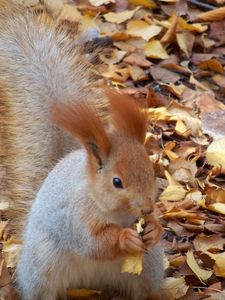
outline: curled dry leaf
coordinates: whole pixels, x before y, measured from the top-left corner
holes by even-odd
[[[225,243],[225,241],[223,237],[219,235],[212,235],[208,236],[201,234],[196,237],[193,242],[196,251],[200,251],[205,253],[213,249],[218,250],[223,250],[223,247]]]
[[[211,70],[219,73],[222,74],[224,73],[224,69],[222,65],[219,60],[218,60],[214,58],[214,60],[212,57],[212,59],[204,61],[202,61],[199,65],[198,64],[199,68],[204,69],[204,70],[209,69]]]
[[[198,19],[204,21],[217,21],[224,20],[225,16],[225,7],[223,7],[213,10],[202,13],[197,16]]]
[[[161,43],[164,44],[169,43],[174,39],[177,28],[178,22],[178,18],[179,18],[177,14],[175,13],[174,13],[171,18],[170,20],[171,24],[164,36],[161,39]]]
[[[187,263],[188,265],[195,274],[199,279],[200,281],[204,283],[205,282],[212,276],[213,272],[211,271],[205,270],[199,267],[198,263],[197,263],[193,253],[193,251],[189,250],[191,251],[188,251],[186,255],[187,255]]]

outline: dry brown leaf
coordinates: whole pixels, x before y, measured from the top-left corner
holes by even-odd
[[[198,64],[199,68],[204,69],[204,70],[209,69],[222,74],[224,73],[224,70],[222,65],[219,60],[215,59],[209,59],[211,60],[202,61],[199,65]]]
[[[126,52],[125,51],[121,51],[116,49],[114,49],[109,53],[103,53],[99,55],[100,58],[104,63],[109,64],[115,64],[119,62],[123,59],[126,54]]]
[[[131,77],[134,82],[146,80],[148,80],[148,76],[146,74],[143,69],[136,65],[131,66],[130,64],[128,67],[130,74]]]
[[[171,21],[171,24],[164,36],[161,39],[161,43],[163,44],[170,43],[174,38],[176,33],[178,22],[178,18],[179,18],[176,13],[174,13],[171,18],[170,23]]]
[[[171,277],[167,277],[169,278],[166,278],[164,284],[164,288],[166,292],[167,298],[168,300],[172,300],[177,299],[185,295],[188,289],[188,287],[186,284],[184,277],[175,278]]]
[[[224,277],[225,279],[225,252],[217,254],[214,254],[209,252],[207,253],[214,261],[215,259],[214,271],[216,276]]]
[[[213,249],[219,250],[223,250],[223,246],[225,243],[225,241],[223,237],[218,235],[213,235],[207,236],[203,234],[201,234],[196,237],[193,242],[196,251],[200,251],[205,253]]]
[[[128,56],[123,59],[123,62],[130,64],[133,64],[144,68],[148,68],[151,64],[151,62],[146,59],[144,55],[137,53],[132,53],[132,54]]]
[[[187,58],[189,58],[191,54],[192,48],[194,44],[195,36],[192,34],[188,32],[184,32],[180,33],[177,33],[176,36],[177,41],[180,48],[183,51]]]
[[[187,263],[188,265],[195,274],[199,279],[200,281],[204,283],[205,282],[212,276],[213,272],[211,271],[205,270],[199,267],[194,256],[193,251],[188,251],[186,255],[187,257]]]
[[[211,10],[200,14],[196,17],[200,20],[207,21],[217,21],[224,20],[225,16],[225,7],[222,7],[214,10]]]

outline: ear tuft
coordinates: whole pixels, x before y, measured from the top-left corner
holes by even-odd
[[[125,94],[120,94],[110,89],[106,89],[105,92],[109,100],[111,108],[112,118],[114,124],[116,128],[124,134],[133,138],[134,138],[143,144],[144,143],[147,130],[148,121],[147,114],[141,111],[138,104],[135,102],[133,98]]]
[[[66,104],[58,103],[53,106],[52,113],[52,121],[59,127],[64,129],[79,139],[89,153],[91,152],[95,156],[100,153],[108,156],[110,149],[110,142],[108,137],[106,133],[102,122],[92,107],[86,103],[80,102],[82,103],[72,103]]]

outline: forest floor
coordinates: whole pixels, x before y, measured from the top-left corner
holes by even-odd
[[[157,205],[157,213],[165,230],[162,243],[165,251],[165,270],[166,274],[165,287],[169,295],[168,299],[193,300],[197,299],[216,300],[225,299],[225,133],[225,70],[225,0],[200,1],[170,0],[112,0],[64,1],[63,5],[58,1],[45,1],[44,5],[36,1],[26,0],[24,5],[47,9],[51,11],[58,19],[76,23],[81,33],[87,30],[90,34],[110,38],[111,44],[105,46],[99,56],[101,63],[95,69],[101,76],[101,81],[109,84],[136,98],[148,110],[149,120],[149,131],[146,138],[146,148],[150,158],[155,164],[160,193]],[[4,255],[0,262],[0,299],[15,299],[12,293],[10,282],[14,272],[20,246],[14,238],[7,239],[7,221],[3,219],[0,223],[0,233]],[[76,292],[68,291],[72,296]],[[0,206],[0,210],[6,209]]]

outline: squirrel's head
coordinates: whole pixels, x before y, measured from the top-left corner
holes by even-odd
[[[101,120],[97,115],[93,108],[88,103],[58,104],[53,108],[53,120],[59,126],[65,129],[78,138],[86,150],[88,155],[88,168],[89,188],[94,200],[103,213],[108,214],[116,219],[130,216],[134,219],[153,213],[157,189],[153,166],[148,156],[144,146],[144,142],[147,128],[147,117],[146,113],[142,112],[132,98],[126,95],[122,95],[110,90],[106,90],[106,94],[109,100],[111,115],[111,129],[106,130]]]

